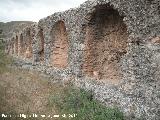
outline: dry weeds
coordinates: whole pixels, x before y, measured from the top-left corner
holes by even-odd
[[[16,68],[11,68],[9,71],[2,74],[0,74],[0,98],[1,102],[0,107],[0,113],[4,113],[8,114],[10,113],[23,114],[21,113],[28,114],[34,114],[32,113],[39,114],[53,115],[57,113],[58,113],[55,107],[49,107],[48,104],[49,95],[52,93],[52,94],[56,93],[56,91],[61,89],[62,88],[58,85],[52,85],[47,81],[49,81],[47,77],[40,75],[39,74],[39,73],[32,72],[28,72],[28,71]]]

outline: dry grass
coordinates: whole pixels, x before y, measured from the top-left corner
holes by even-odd
[[[23,113],[28,114],[34,114],[32,113],[40,114],[53,115],[57,113],[56,109],[53,105],[51,109],[51,107],[48,107],[48,100],[49,96],[52,92],[53,95],[57,91],[63,88],[58,85],[51,85],[48,81],[49,78],[47,78],[37,73],[33,72],[32,73],[21,69],[15,68],[11,68],[6,72],[2,74],[0,74],[0,101],[1,99],[0,106],[0,113],[4,113],[9,114],[9,113],[14,114],[19,114]]]
[[[100,104],[92,98],[92,94],[88,93],[83,90],[75,88],[72,86],[63,86],[57,83],[53,85],[49,82],[50,80],[48,77],[35,72],[31,72],[17,68],[11,68],[6,72],[0,75],[0,110],[0,114],[4,113],[13,115],[26,114],[30,115],[33,114],[43,115],[43,114],[52,116],[56,114],[62,115],[65,114],[67,115],[76,113],[76,116],[77,117],[71,119],[75,120],[113,120],[111,119],[118,120],[123,120],[123,115],[118,109],[108,108],[105,107]],[[44,120],[44,118],[40,117],[36,118],[38,119],[31,117],[33,118],[29,118],[26,120]],[[62,116],[60,116],[59,120],[67,120],[72,118],[66,117],[68,118],[62,118]],[[7,118],[10,120],[19,120],[20,118],[11,119]],[[45,120],[49,120],[52,118],[45,118]],[[54,118],[54,120],[58,120],[56,119]]]

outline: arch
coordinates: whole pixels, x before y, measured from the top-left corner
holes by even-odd
[[[10,52],[9,53],[10,49],[10,41],[8,39],[7,44],[6,53],[9,54]]]
[[[123,20],[123,16],[120,16],[117,10],[113,9],[110,5],[106,4],[105,5],[101,5],[97,6],[96,7],[95,11],[92,13],[90,21],[88,23],[85,28],[85,46],[84,59],[85,61],[83,65],[83,71],[86,75],[91,77],[95,77],[98,79],[103,79],[116,80],[120,80],[122,76],[120,68],[120,61],[123,56],[127,53],[127,44],[128,38],[127,27],[124,23]]]
[[[10,40],[10,53],[11,55],[14,54],[14,38],[13,36]]]
[[[53,46],[52,47],[51,64],[55,67],[60,68],[66,68],[68,65],[68,50],[69,48],[67,35],[65,23],[62,21],[58,21],[53,27],[51,31],[51,35],[52,43]]]
[[[10,52],[8,52],[11,56],[12,52],[12,50],[11,46],[12,48],[11,40],[10,38],[9,45],[9,50],[8,51]]]
[[[15,54],[18,54],[18,36],[16,35],[14,47]]]
[[[11,43],[11,54],[14,54],[14,42],[15,38],[13,36]]]
[[[44,61],[44,40],[43,29],[40,29],[38,33],[38,36],[40,40],[39,43],[40,41],[38,54],[39,58],[39,61],[42,61],[40,62]]]
[[[22,33],[21,32],[19,39],[19,54],[20,56],[24,56],[25,45],[24,40]]]
[[[33,54],[32,49],[32,42],[31,31],[29,29],[26,34],[27,40],[27,45],[25,55],[26,58],[31,58]]]

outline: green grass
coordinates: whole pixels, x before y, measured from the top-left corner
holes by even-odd
[[[76,114],[76,117],[72,119],[79,120],[123,120],[124,118],[123,113],[121,112],[116,108],[108,108],[102,105],[95,100],[94,101],[93,96],[91,92],[87,92],[81,89],[77,89],[72,87],[67,87],[58,92],[55,96],[55,94],[50,96],[49,99],[49,105],[50,107],[54,106],[59,109],[60,114]]]

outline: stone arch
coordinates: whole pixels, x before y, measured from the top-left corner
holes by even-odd
[[[8,55],[8,50],[9,46],[8,48],[8,42],[6,42],[5,47],[5,51]]]
[[[43,29],[40,29],[38,33],[39,41],[40,39],[39,44],[39,52],[38,50],[39,61],[42,61],[40,62],[44,61],[44,38]]]
[[[113,7],[107,4],[103,5],[101,5],[94,7],[96,8],[94,12],[92,14],[88,23],[85,27],[85,48],[84,57],[83,72],[88,76],[92,77],[96,77],[96,79],[101,79],[116,80],[120,80],[122,76],[120,68],[120,63],[121,59],[127,52],[128,35],[127,31],[127,27],[124,23],[123,20],[123,16],[120,16],[119,12],[117,10],[113,9]]]
[[[21,32],[19,39],[19,54],[20,56],[24,56],[25,46],[24,39],[22,34]]]
[[[11,44],[9,42],[8,49],[8,54],[12,53],[11,52]]]
[[[11,41],[11,54],[14,54],[14,42],[15,38],[13,37]]]
[[[27,45],[25,54],[26,58],[31,58],[33,54],[32,49],[32,42],[31,31],[29,30],[28,29],[26,33],[27,41]]]
[[[53,27],[51,31],[52,47],[51,63],[51,65],[55,66],[53,67],[62,68],[66,68],[68,65],[68,51],[69,47],[67,33],[65,23],[62,21],[58,21]]]
[[[16,34],[14,47],[15,54],[18,54],[18,36]]]
[[[14,41],[14,37],[12,37],[10,41],[10,53],[11,55],[14,54],[14,43],[13,45]]]
[[[8,39],[7,43],[6,52],[7,54],[11,53],[9,52],[10,48],[10,41]]]

